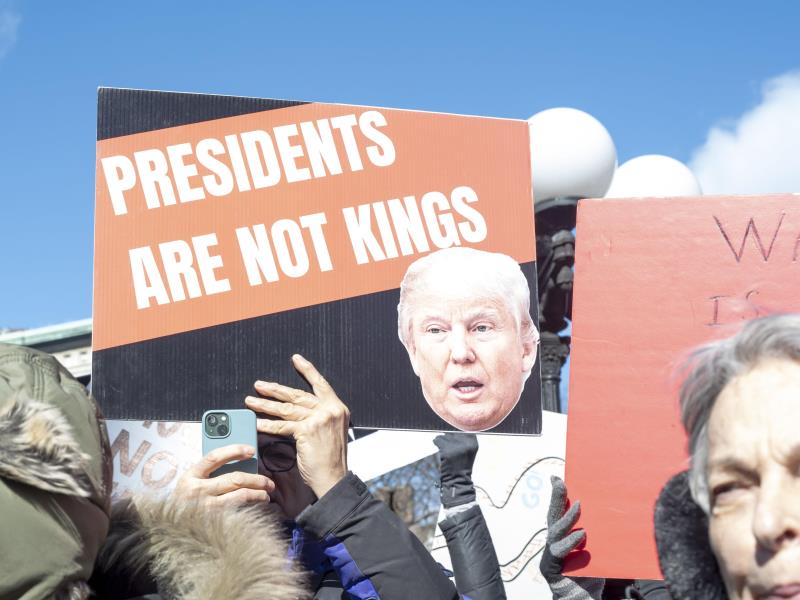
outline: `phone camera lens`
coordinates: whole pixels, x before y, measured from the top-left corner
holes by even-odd
[[[218,418],[214,415],[209,415],[206,420],[208,425],[213,427],[213,426],[217,424]]]
[[[221,424],[217,429],[217,434],[221,436],[225,436],[227,435],[229,430],[227,425]]]

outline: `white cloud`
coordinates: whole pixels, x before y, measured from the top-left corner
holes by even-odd
[[[10,9],[4,9],[0,8],[0,59],[4,58],[11,49],[17,40],[17,33],[19,25],[21,21],[21,16]]]
[[[757,194],[775,192],[800,192],[800,71],[793,71],[769,80],[763,85],[763,98],[760,104],[742,115],[731,127],[715,126],[709,132],[706,142],[694,151],[690,166],[700,182],[705,194]]]

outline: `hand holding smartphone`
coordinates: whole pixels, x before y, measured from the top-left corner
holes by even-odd
[[[248,409],[234,409],[224,410],[216,409],[206,411],[202,418],[202,451],[204,456],[214,449],[235,444],[247,445],[257,449],[256,414]],[[211,473],[211,478],[228,473],[238,471],[257,475],[258,469],[257,451],[255,456],[248,459],[230,462]]]

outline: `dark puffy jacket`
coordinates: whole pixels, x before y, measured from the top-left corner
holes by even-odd
[[[726,600],[727,596],[716,561],[708,541],[708,522],[705,514],[691,497],[688,484],[688,473],[684,471],[669,480],[660,494],[655,508],[655,535],[660,567],[673,600]]]
[[[298,528],[293,537],[292,550],[315,573],[316,600],[367,599],[396,600],[414,599],[425,600],[455,600],[460,597],[452,583],[422,544],[386,505],[372,496],[363,482],[351,472],[322,498],[304,510],[297,519]]]
[[[445,538],[451,559],[457,589],[466,597],[476,600],[506,600],[506,594],[496,553],[491,536],[480,506],[476,505],[464,511],[450,516],[438,524]]]

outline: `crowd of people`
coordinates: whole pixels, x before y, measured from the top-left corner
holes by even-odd
[[[243,403],[257,414],[258,448],[234,445],[214,450],[185,472],[171,496],[156,498],[136,496],[111,504],[112,460],[105,425],[97,406],[85,389],[51,356],[23,347],[0,345],[0,598],[173,598],[458,599],[485,600],[506,598],[492,537],[477,503],[471,472],[478,446],[474,434],[452,432],[439,436],[440,492],[445,518],[440,524],[452,559],[452,572],[445,571],[388,506],[375,498],[347,465],[349,410],[314,365],[297,354],[291,359],[311,391],[290,388],[277,382],[258,382]],[[625,597],[672,600],[728,598],[735,600],[800,597],[800,328],[800,316],[784,315],[751,320],[735,336],[706,345],[692,354],[680,393],[681,418],[689,440],[690,468],[666,482],[654,510],[654,532],[664,581],[631,581]],[[580,502],[569,503],[563,482],[554,478],[547,537],[539,566],[555,598],[569,600],[608,597],[603,580],[575,578],[563,572],[563,560],[570,552],[579,551],[587,536],[579,526]],[[259,473],[232,472],[211,477],[222,464],[257,456]]]

